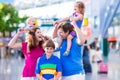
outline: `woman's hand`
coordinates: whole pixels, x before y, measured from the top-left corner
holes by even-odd
[[[51,39],[46,35],[42,35],[43,42],[44,41]]]
[[[59,23],[58,21],[55,21],[54,24],[55,25]]]
[[[17,34],[21,34],[21,33],[25,32],[25,28],[19,28]]]

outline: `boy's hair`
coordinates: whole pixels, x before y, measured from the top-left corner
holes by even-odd
[[[43,44],[43,48],[48,47],[53,47],[51,48],[55,49],[55,45],[53,41],[50,39],[44,42],[46,43]]]

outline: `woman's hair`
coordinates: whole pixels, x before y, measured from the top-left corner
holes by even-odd
[[[84,11],[85,7],[84,3],[81,1],[77,1],[76,4],[77,4],[79,9],[80,9],[80,14],[81,12],[84,16]]]
[[[63,29],[63,30],[65,33],[69,31],[69,33],[73,31],[73,29],[72,25],[68,22],[63,22],[59,24],[58,29],[61,29],[59,28]]]
[[[32,49],[36,47],[37,45],[36,40],[37,42],[36,38],[35,33],[39,28],[40,31],[40,28],[35,27],[30,30],[29,31],[27,36],[27,40],[29,48],[30,49]],[[39,46],[42,46],[43,40],[39,42]]]
[[[55,49],[55,45],[53,41],[50,39],[46,41],[45,41],[43,45],[43,48],[48,47],[53,47],[51,48]]]

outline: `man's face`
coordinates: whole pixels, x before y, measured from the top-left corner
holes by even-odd
[[[58,34],[64,39],[66,39],[69,34],[69,32],[67,32],[65,33],[61,27],[58,31]]]

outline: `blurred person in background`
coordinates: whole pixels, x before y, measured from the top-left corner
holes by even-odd
[[[99,41],[97,37],[95,37],[93,42],[90,44],[90,48],[95,50],[97,47],[97,46],[101,46],[100,45]]]
[[[90,47],[88,43],[87,44],[87,40],[86,40],[84,45],[83,52],[83,64],[85,71],[85,73],[91,73],[92,71],[92,69],[90,61]]]
[[[103,60],[103,54],[101,49],[99,48],[101,47],[97,47],[96,50],[95,56],[95,60],[97,63],[101,63]]]

